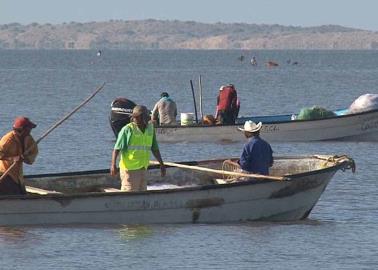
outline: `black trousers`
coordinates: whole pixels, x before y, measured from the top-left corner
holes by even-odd
[[[218,112],[217,123],[220,124],[230,125],[235,124],[235,115],[233,111],[228,111],[222,110]]]
[[[19,184],[14,181],[11,176],[7,175],[4,179],[1,180],[0,185],[0,195],[23,195],[27,193],[21,188]]]

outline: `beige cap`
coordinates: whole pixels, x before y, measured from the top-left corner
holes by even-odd
[[[146,107],[142,105],[138,105],[133,108],[132,116],[134,117],[139,116],[145,114],[147,115],[148,113],[148,111]]]

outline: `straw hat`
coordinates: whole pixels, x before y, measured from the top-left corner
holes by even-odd
[[[237,128],[240,130],[245,132],[249,132],[252,133],[257,132],[261,129],[262,125],[262,123],[260,122],[257,124],[250,120],[249,120],[245,122],[244,127],[245,128]]]

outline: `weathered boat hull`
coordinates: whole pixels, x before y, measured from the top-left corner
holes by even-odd
[[[261,121],[263,124],[261,131],[261,136],[269,142],[301,142],[331,140],[378,141],[378,110],[366,112],[339,116],[317,120],[290,120],[290,115],[251,117],[239,118],[237,125],[219,126],[185,126],[157,127],[156,131],[159,142],[180,142],[178,141],[193,142],[236,141],[241,141],[245,140],[244,134],[236,128],[243,126],[245,120],[251,120],[257,122]]]
[[[184,184],[192,178],[202,182],[206,185],[132,193],[118,192],[105,193],[101,192],[84,192],[90,182],[92,187],[105,185],[114,186],[114,180],[110,178],[107,172],[99,172],[34,176],[27,178],[27,184],[47,188],[58,187],[62,191],[66,189],[72,191],[64,194],[55,193],[43,195],[11,196],[0,198],[0,225],[70,224],[148,224],[171,223],[211,223],[234,222],[258,220],[277,221],[286,221],[302,219],[307,217],[336,171],[347,166],[344,162],[323,168],[310,157],[301,168],[287,167],[296,172],[290,176],[290,180],[280,181],[252,179],[228,184],[206,184],[208,180],[215,177],[210,174],[203,178],[200,173],[185,169],[173,168],[168,168],[168,179],[177,184]],[[152,168],[149,172],[149,178],[159,183],[162,179],[157,174],[159,170]],[[303,169],[306,164],[317,169],[307,170]],[[277,173],[283,170],[278,167]],[[73,190],[78,190],[76,194]]]

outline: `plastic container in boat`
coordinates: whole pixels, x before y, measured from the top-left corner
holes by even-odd
[[[181,125],[184,126],[193,125],[194,123],[194,113],[181,113]]]

